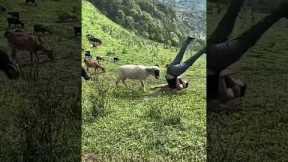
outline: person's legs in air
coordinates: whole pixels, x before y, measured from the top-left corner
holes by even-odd
[[[198,51],[195,55],[192,56],[183,63],[178,64],[174,65],[170,65],[167,69],[167,73],[174,76],[178,76],[182,75],[185,71],[195,63],[195,61],[197,61],[199,57],[203,55],[204,52],[205,54],[206,48],[202,48],[204,49]]]
[[[240,11],[243,5],[245,0],[231,0],[231,3],[224,16],[218,24],[215,30],[212,34],[210,38],[208,40],[208,46],[209,44],[220,43],[226,41],[232,32],[237,18]]]
[[[280,6],[269,15],[265,17],[255,25],[253,26],[248,30],[242,34],[236,39],[235,44],[237,44],[235,48],[236,48],[243,53],[247,51],[250,47],[254,46],[256,43],[267,30],[271,28],[270,27],[284,17],[288,18],[288,2],[284,2],[280,4]]]
[[[183,44],[183,45],[179,52],[176,56],[175,58],[170,65],[173,65],[180,64],[187,49],[189,45],[189,44],[196,38],[188,37]]]

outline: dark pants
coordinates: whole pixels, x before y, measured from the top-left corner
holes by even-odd
[[[199,51],[184,62],[182,64],[181,62],[184,56],[185,52],[187,49],[189,45],[193,39],[189,38],[187,38],[182,47],[180,51],[176,56],[174,60],[172,62],[168,67],[167,69],[167,73],[171,75],[176,77],[182,75],[187,69],[193,65],[195,61],[197,61],[200,56],[204,53],[205,53],[206,48],[203,49]]]
[[[232,0],[232,1],[227,11],[209,40],[207,46],[207,68],[215,72],[219,72],[225,69],[232,64],[238,61],[245,53],[249,48],[253,47],[256,43],[267,30],[276,22],[283,17],[277,9],[272,13],[264,18],[245,32],[235,39],[229,41],[228,38],[231,34],[233,30],[236,20],[244,2],[244,0]]]
[[[228,40],[228,39],[232,32],[237,18],[241,8],[245,0],[232,0],[232,1],[227,11],[209,40],[207,44],[207,69],[215,73],[207,77],[207,94],[208,98],[215,96],[217,96],[218,90],[218,81],[220,72],[225,69],[232,64],[236,62],[246,53],[249,48],[253,47],[256,43],[267,30],[276,22],[283,17],[283,11],[276,10],[269,15],[265,17],[260,21],[238,37],[232,40]]]

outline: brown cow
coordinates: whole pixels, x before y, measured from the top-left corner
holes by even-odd
[[[53,52],[52,50],[49,50],[43,46],[43,41],[39,38],[41,37],[36,36],[31,33],[23,32],[12,32],[8,31],[4,34],[8,41],[8,43],[12,50],[12,57],[15,61],[16,59],[16,53],[18,50],[21,51],[26,51],[30,52],[30,56],[31,62],[32,64],[34,61],[34,57],[36,57],[36,61],[39,62],[38,50],[39,51],[41,51],[47,54],[48,58],[52,60],[54,59]]]

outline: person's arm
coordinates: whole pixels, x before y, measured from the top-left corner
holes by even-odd
[[[168,84],[163,84],[153,87],[151,87],[152,90],[160,88],[162,89],[163,88],[167,88],[168,86]]]
[[[218,92],[220,96],[219,98],[222,100],[225,100],[223,101],[233,99],[234,97],[235,96],[233,91],[232,88],[228,88],[227,85],[226,80],[225,82],[225,77],[228,77],[226,76],[219,76],[219,83]]]
[[[234,96],[237,97],[241,97],[242,92],[243,94],[241,87],[244,87],[245,84],[240,80],[239,79],[235,79],[231,77],[228,77],[227,80],[228,84],[232,85],[232,87],[231,87],[234,93]]]

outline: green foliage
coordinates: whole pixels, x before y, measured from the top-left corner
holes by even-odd
[[[156,1],[150,0],[124,0],[126,1],[113,0],[109,1],[105,0],[91,0],[97,8],[101,11],[108,17],[119,24],[128,29],[135,31],[137,34],[155,41],[175,46],[178,45],[179,41],[184,37],[183,31],[179,31],[179,29],[182,29],[178,23],[177,23],[175,11],[171,8]],[[177,35],[171,37],[170,33],[177,30]]]

